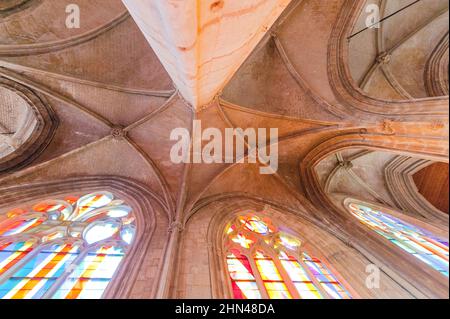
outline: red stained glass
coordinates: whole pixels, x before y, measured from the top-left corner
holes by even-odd
[[[132,215],[132,209],[121,200],[114,200],[114,195],[106,191],[86,195],[82,197],[70,196],[63,199],[47,200],[31,205],[30,213],[20,207],[0,216],[0,291],[0,299],[61,298],[68,292],[68,298],[101,298],[110,281],[113,277],[136,233],[135,219]],[[63,282],[65,287],[75,284],[71,290],[59,289]],[[65,279],[69,275],[70,281],[58,280],[62,275]],[[80,260],[80,254],[85,257]]]
[[[295,236],[278,230],[269,219],[263,219],[253,215],[248,215],[239,218],[225,229],[228,237],[228,245],[234,248],[227,256],[227,264],[234,298],[239,299],[268,297],[272,299],[289,299],[293,298],[312,299],[321,299],[325,297],[336,298],[352,298],[343,287],[318,259],[314,258],[305,262],[301,256],[302,241]],[[316,267],[321,266],[317,270],[310,267],[310,260]],[[255,274],[260,279],[256,280]]]

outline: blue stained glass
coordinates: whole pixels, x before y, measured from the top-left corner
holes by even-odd
[[[20,278],[10,277],[5,283],[0,286],[0,299],[4,299],[5,296],[10,295],[25,295],[19,298],[14,299],[41,299],[44,295],[53,284],[56,280],[56,278],[38,279],[31,279],[31,281],[39,281],[39,289],[35,289],[35,293],[30,289],[18,288],[24,279]]]
[[[33,299],[53,297],[58,298],[101,298],[125,255],[124,247],[132,242],[136,232],[131,207],[124,205],[124,201],[117,199],[110,192],[98,192],[82,196],[66,196],[64,200],[47,200],[31,206],[32,215],[24,215],[28,210],[19,208],[9,212],[5,219],[0,215],[0,233],[0,299]],[[24,241],[15,242],[5,236],[18,234],[23,233]],[[98,243],[105,240],[103,244]],[[81,260],[80,255],[84,256]]]
[[[435,236],[428,231],[411,224],[404,222],[400,219],[369,207],[354,203],[350,203],[349,207],[352,214],[365,224],[400,248],[409,253],[440,272],[444,275],[448,277],[448,242]]]
[[[134,237],[135,233],[135,229],[131,227],[124,227],[121,232],[121,236],[122,240],[126,242],[127,244],[131,244],[132,241]]]
[[[57,279],[65,270],[65,266],[71,263],[78,255],[78,246],[67,244],[56,244],[42,250],[34,257],[12,275],[7,281],[0,285],[0,298],[15,299],[36,299],[41,298]]]
[[[64,282],[53,297],[55,299],[92,299],[101,298],[110,280],[112,279],[124,256],[123,248],[111,246],[103,246],[96,250],[89,253]]]

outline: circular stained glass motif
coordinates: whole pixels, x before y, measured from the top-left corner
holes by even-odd
[[[0,278],[0,299],[20,298],[25,299],[56,298],[101,298],[108,286],[126,253],[136,234],[135,218],[132,213],[132,208],[109,192],[96,192],[80,197],[71,195],[58,199],[51,199],[8,211],[4,215],[0,215],[0,275],[5,276]],[[59,280],[60,276],[66,276],[63,281]]]

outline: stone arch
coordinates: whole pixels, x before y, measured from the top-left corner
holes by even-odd
[[[57,197],[67,195],[80,195],[90,193],[97,191],[106,191],[110,192],[124,200],[133,210],[134,217],[136,218],[136,232],[134,241],[120,267],[114,276],[103,297],[107,299],[128,298],[133,292],[134,287],[138,279],[138,275],[144,262],[156,230],[156,226],[158,222],[156,214],[155,207],[159,205],[154,196],[150,194],[146,187],[139,183],[122,178],[107,176],[94,176],[88,177],[62,180],[11,187],[5,188],[0,190],[0,211],[4,211],[30,203],[34,203],[41,200],[45,200],[51,197]],[[155,280],[154,287],[155,290],[157,281]]]
[[[328,71],[330,83],[337,98],[342,104],[341,110],[349,114],[355,112],[361,117],[366,117],[368,116],[382,118],[386,117],[408,119],[431,118],[435,116],[448,116],[448,97],[428,98],[420,99],[391,101],[374,98],[365,93],[352,78],[348,63],[349,51],[348,37],[350,36],[362,9],[366,1],[364,0],[346,2],[343,6],[338,18],[335,23],[328,47]]]
[[[45,149],[50,142],[55,132],[58,125],[58,120],[53,110],[44,98],[19,83],[0,77],[0,89],[2,89],[5,95],[9,96],[8,100],[12,103],[20,101],[21,105],[20,114],[15,114],[24,118],[20,123],[12,124],[14,132],[4,132],[3,138],[10,147],[13,148],[13,151],[4,153],[0,158],[0,174],[8,171],[20,169],[34,161]],[[11,113],[8,108],[14,109],[14,105],[5,105],[3,111],[0,115],[7,122]],[[8,129],[6,126],[2,131]]]
[[[442,96],[449,95],[448,79],[449,61],[449,34],[447,33],[441,40],[432,53],[427,62],[425,69],[424,76],[424,80],[427,91],[430,96]]]
[[[224,267],[223,252],[221,245],[224,227],[231,218],[243,210],[265,211],[267,215],[281,224],[292,232],[301,236],[317,256],[327,263],[335,274],[340,274],[339,279],[346,283],[346,288],[349,286],[355,298],[374,297],[377,293],[380,298],[385,292],[409,298],[412,296],[389,277],[382,273],[384,284],[382,291],[369,291],[365,286],[365,273],[364,268],[369,261],[361,254],[351,246],[347,246],[348,242],[345,235],[337,229],[323,225],[312,216],[300,211],[285,206],[281,203],[277,203],[252,196],[233,194],[224,194],[219,198],[215,196],[204,199],[193,208],[194,212],[186,222],[181,233],[180,252],[177,257],[178,268],[174,272],[178,274],[177,278],[173,278],[174,295],[169,296],[175,298],[231,298],[228,283],[227,271]],[[359,265],[353,269],[350,269],[348,262]],[[195,265],[192,263],[191,259],[195,259]],[[191,257],[195,254],[195,258]]]
[[[398,207],[399,207],[408,212],[414,213],[414,214],[439,223],[448,227],[448,216],[432,205],[424,196],[420,194],[413,179],[414,174],[424,168],[434,163],[433,161],[426,160],[405,156],[398,156],[389,163],[385,170],[386,183],[390,191],[395,196],[392,196]]]
[[[361,252],[379,264],[416,297],[440,297],[448,295],[448,285],[442,281],[441,275],[433,269],[425,269],[423,265],[404,253],[391,249],[388,244],[360,225],[350,218],[343,204],[346,196],[332,199],[328,196],[320,184],[315,168],[318,163],[331,154],[344,150],[354,148],[360,148],[372,151],[386,151],[405,156],[415,156],[427,160],[448,162],[447,150],[437,146],[432,143],[428,145],[415,139],[393,136],[386,138],[374,134],[362,135],[349,134],[332,138],[321,144],[309,153],[302,161],[300,165],[300,175],[305,184],[305,188],[308,199],[312,202],[317,204],[318,208],[329,213],[331,221],[337,224],[348,236],[350,242]],[[424,283],[429,280],[433,281],[435,285],[433,290],[429,289]],[[409,269],[399,266],[408,259]]]
[[[1,18],[5,18],[11,15],[26,9],[32,6],[34,6],[38,5],[41,0],[4,0],[0,6],[0,16]]]
[[[317,177],[315,174],[314,169],[319,162],[328,156],[342,150],[353,148],[361,148],[369,150],[387,151],[396,153],[400,155],[411,155],[425,159],[444,162],[448,162],[448,147],[439,141],[422,140],[414,137],[396,136],[394,135],[390,136],[374,134],[367,134],[367,131],[360,134],[348,134],[334,137],[326,141],[319,145],[303,158],[300,164],[300,174],[306,185],[307,194],[310,200],[320,203],[326,198],[317,181]]]

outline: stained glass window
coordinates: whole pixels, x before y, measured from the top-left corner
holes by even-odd
[[[121,247],[109,246],[102,246],[91,251],[87,255],[80,264],[78,264],[75,270],[64,282],[53,297],[57,299],[75,299],[79,298],[86,299],[99,299],[108,285],[120,264],[121,261],[124,256],[124,251]]]
[[[263,298],[278,299],[320,299],[327,298],[346,299],[351,298],[350,294],[321,261],[316,258],[310,257],[309,253],[303,251],[302,241],[295,236],[279,230],[269,219],[263,219],[253,213],[236,218],[226,229],[227,264],[234,299],[259,299]]]
[[[231,250],[227,257],[227,262],[229,271],[232,281],[232,285],[234,296],[238,299],[261,299],[261,295],[258,288],[253,272],[252,268],[247,257],[243,255],[242,256],[238,250]]]
[[[30,206],[12,210],[1,216],[0,221],[0,299],[38,299],[43,298],[66,299],[98,299],[103,296],[127,252],[135,234],[135,222],[131,208],[108,192],[99,192],[79,197],[72,196],[56,200],[47,200]]]
[[[367,206],[352,202],[349,205],[350,212],[364,224],[394,244],[448,277],[449,273],[449,266],[448,261],[449,255],[448,244],[448,240],[444,240],[437,237],[425,230],[403,221],[382,211]]]

